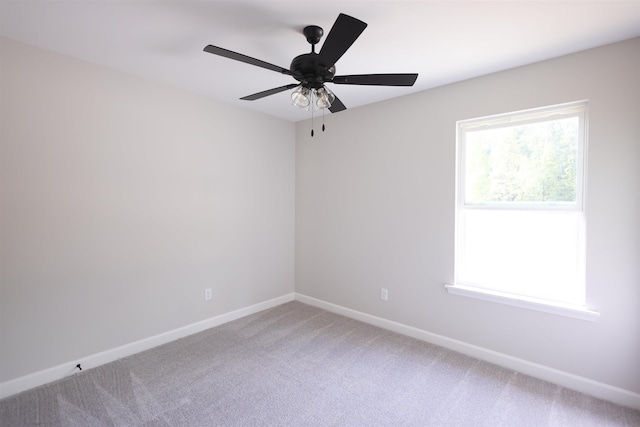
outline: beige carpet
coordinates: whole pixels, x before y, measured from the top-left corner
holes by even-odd
[[[0,401],[1,426],[347,426],[595,426],[640,426],[640,412],[600,400],[429,344],[296,302],[291,302],[92,370],[86,370],[68,378]]]

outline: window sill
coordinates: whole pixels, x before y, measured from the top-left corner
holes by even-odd
[[[459,285],[444,284],[449,293],[479,299],[492,302],[500,303],[522,308],[544,312],[594,322],[599,318],[600,313],[595,311],[590,310],[585,307],[567,304],[551,302],[528,297],[520,296],[494,291]]]

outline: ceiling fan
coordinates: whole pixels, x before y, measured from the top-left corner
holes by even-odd
[[[296,88],[291,95],[293,104],[303,108],[327,108],[333,113],[345,110],[345,105],[329,89],[325,87],[325,83],[356,85],[401,86],[413,86],[419,74],[389,74],[335,75],[336,70],[335,64],[350,47],[368,25],[356,18],[340,13],[326,38],[320,51],[316,54],[315,46],[320,40],[324,33],[321,27],[313,25],[304,28],[303,33],[307,40],[311,45],[311,52],[295,57],[288,69],[257,59],[219,47],[209,45],[205,47],[203,51],[292,76],[298,82],[259,92],[239,99],[252,101],[291,89]]]

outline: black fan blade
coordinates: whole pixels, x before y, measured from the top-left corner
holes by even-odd
[[[264,91],[250,95],[240,98],[242,100],[248,100],[252,101],[271,95],[291,89],[299,85],[294,83]]]
[[[210,53],[260,67],[275,71],[284,74],[291,75],[290,70],[284,68],[276,65],[272,64],[235,52],[222,48],[211,45],[207,45],[204,49],[204,51]]]
[[[329,108],[330,112],[332,113],[336,113],[338,112],[346,109],[346,106],[340,101],[338,97],[336,97]]]
[[[351,75],[335,76],[332,81],[332,83],[339,84],[364,85],[398,86],[412,86],[415,82],[417,80],[418,74],[370,74],[366,75]]]
[[[327,36],[319,53],[319,62],[327,67],[333,66],[357,39],[367,26],[367,24],[355,18],[341,13],[338,17]]]

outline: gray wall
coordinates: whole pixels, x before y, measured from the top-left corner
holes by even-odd
[[[148,81],[3,39],[1,47],[1,151],[0,382],[110,349],[292,292],[294,288],[294,235],[295,133],[294,124],[235,108]],[[204,302],[204,288],[213,288],[213,301]]]
[[[293,124],[228,106],[173,88],[2,39],[0,189],[0,383],[292,292],[302,294],[636,392],[640,393],[640,136],[640,39],[629,41],[327,116],[327,131],[309,138],[310,121]],[[453,279],[455,124],[457,120],[589,98],[590,104],[587,213],[588,217],[588,305],[602,314],[594,323],[447,294],[443,285]],[[214,301],[203,302],[203,289],[213,287]],[[389,302],[379,300],[379,287],[389,288]]]
[[[310,122],[297,123],[296,178],[296,291],[312,297],[638,393],[640,387],[640,38],[519,68],[328,116],[326,132],[309,138]],[[587,212],[587,306],[602,313],[599,321],[589,322],[448,294],[442,285],[453,281],[455,152],[456,121],[459,120],[585,99],[589,100],[590,112],[588,150]],[[389,302],[380,301],[380,287],[389,288]]]

